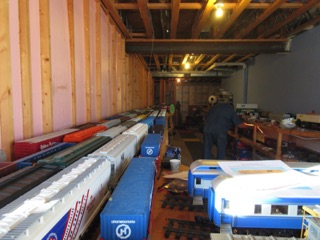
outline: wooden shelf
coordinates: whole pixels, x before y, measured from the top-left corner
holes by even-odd
[[[280,159],[286,161],[290,160],[291,161],[298,161],[294,159],[283,158],[281,150],[283,139],[285,137],[292,136],[304,138],[309,139],[315,138],[320,139],[320,131],[307,130],[298,128],[292,129],[286,129],[276,126],[268,124],[260,123],[249,123],[253,126],[249,126],[246,128],[253,128],[253,134],[252,139],[238,135],[238,128],[236,128],[234,133],[229,130],[228,135],[245,144],[253,148],[254,151],[258,151],[263,154],[272,158],[276,159]],[[257,131],[260,130],[267,132],[266,136],[273,138],[277,140],[277,145],[275,149],[271,149],[264,145],[264,144],[257,141]]]

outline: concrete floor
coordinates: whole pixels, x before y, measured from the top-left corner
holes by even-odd
[[[189,150],[188,149],[184,141],[181,136],[180,137],[179,131],[174,131],[177,133],[173,136],[170,136],[169,143],[171,146],[180,147],[181,149],[181,164],[189,167],[193,160]],[[191,129],[189,130],[193,130],[194,135],[202,142],[202,134],[196,129]]]

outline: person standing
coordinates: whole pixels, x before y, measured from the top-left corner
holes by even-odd
[[[181,125],[182,127],[182,121],[181,110],[181,106],[180,101],[177,101],[175,105],[175,108],[176,112],[175,110],[176,116],[176,120],[175,118],[176,122],[176,125],[180,127]]]
[[[242,123],[241,119],[237,115],[232,105],[229,103],[218,102],[211,107],[208,112],[205,118],[205,122],[203,132],[204,149],[203,150],[204,159],[214,159],[222,160],[226,158],[227,138],[227,133],[230,128],[241,125]],[[214,158],[211,153],[212,147],[215,145],[217,148],[217,156]]]

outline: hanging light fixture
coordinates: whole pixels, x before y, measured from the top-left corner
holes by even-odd
[[[215,13],[216,17],[218,17],[218,18],[223,16],[224,13],[223,8],[224,4],[222,2],[218,1],[215,3],[216,12]]]

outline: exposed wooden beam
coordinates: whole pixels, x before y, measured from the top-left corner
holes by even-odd
[[[187,62],[190,55],[191,54],[185,54],[184,58],[183,59],[182,64],[186,64],[186,62]]]
[[[281,21],[276,24],[270,29],[269,29],[261,35],[258,37],[261,38],[265,37],[265,38],[269,37],[278,30],[283,27],[287,24],[294,20],[299,16],[306,12],[318,4],[319,4],[319,0],[311,0],[309,1],[295,11],[292,15],[288,16],[285,20]]]
[[[314,26],[320,22],[320,16],[318,16],[313,19],[301,25],[300,25],[292,31],[285,35],[284,37],[289,38],[290,38],[304,31],[309,28]]]
[[[233,9],[232,14],[228,20],[223,26],[221,30],[218,31],[215,37],[216,38],[218,39],[223,38],[224,35],[227,31],[234,23],[240,15],[247,7],[250,4],[251,0],[244,0],[240,1],[235,9]]]
[[[202,69],[205,71],[209,71],[211,69],[207,69],[220,57],[220,54],[217,54],[211,58],[203,67]]]
[[[173,4],[169,3],[147,3],[147,5],[148,9],[153,10],[170,10]],[[113,5],[115,9],[120,10],[137,10],[138,8],[138,4],[136,3],[114,3]],[[187,10],[199,10],[202,8],[202,4],[194,2],[195,3],[180,3],[180,9]],[[272,4],[273,3],[260,2],[262,3],[251,3],[248,5],[248,9],[265,9],[269,8]],[[286,3],[282,4],[280,8],[283,9],[288,9],[299,8],[305,3],[297,2],[289,2],[291,3]],[[224,3],[224,9],[232,9],[236,8],[237,4],[238,3]]]
[[[198,66],[201,61],[203,60],[206,55],[204,54],[200,54],[196,59],[193,64],[194,65],[190,68],[190,72],[191,71]]]
[[[180,4],[180,0],[175,0],[177,1],[172,1],[171,11],[171,15],[170,32],[170,38],[172,39],[176,38],[177,27],[179,18],[179,14],[180,8],[179,10]]]
[[[148,66],[145,61],[142,55],[141,54],[137,54],[137,56],[140,61],[143,65],[145,69],[148,69]]]
[[[168,70],[170,71],[172,67],[173,63],[173,54],[169,54],[168,65]]]
[[[233,54],[231,55],[222,61],[222,63],[225,63],[231,61],[234,57],[238,56],[235,54]]]
[[[243,62],[248,59],[254,56],[254,54],[249,54],[237,60],[236,62]]]
[[[204,3],[205,5],[202,12],[201,13],[195,21],[192,27],[192,38],[198,38],[200,34],[200,33],[207,21],[214,6],[214,3],[217,1],[215,0],[209,0],[205,3]]]
[[[123,35],[127,38],[131,38],[131,36],[129,32],[124,24],[121,19],[119,15],[112,2],[113,1],[107,0],[101,0],[104,6],[108,11],[110,15],[116,24],[119,28]]]
[[[158,54],[153,54],[154,60],[156,65],[157,71],[160,71],[160,65],[159,58]]]
[[[153,38],[153,28],[151,15],[147,7],[146,0],[138,0],[137,2],[138,4],[140,15],[144,24],[145,29],[147,38]]]
[[[171,9],[172,5],[172,3],[147,3],[147,7],[152,10],[167,10]],[[137,10],[138,8],[138,7],[137,3],[114,3],[114,7],[119,10]],[[196,2],[194,3],[181,3],[180,5],[180,9],[198,10],[202,8],[202,4],[200,3],[196,3]]]
[[[147,37],[146,33],[130,33],[130,36],[133,38],[146,38]]]
[[[263,13],[259,15],[259,17],[253,22],[246,27],[236,38],[242,38],[246,36],[247,35],[261,23],[267,18],[274,12],[284,3],[287,1],[285,0],[277,0],[279,1],[275,1],[266,9],[265,9]]]

